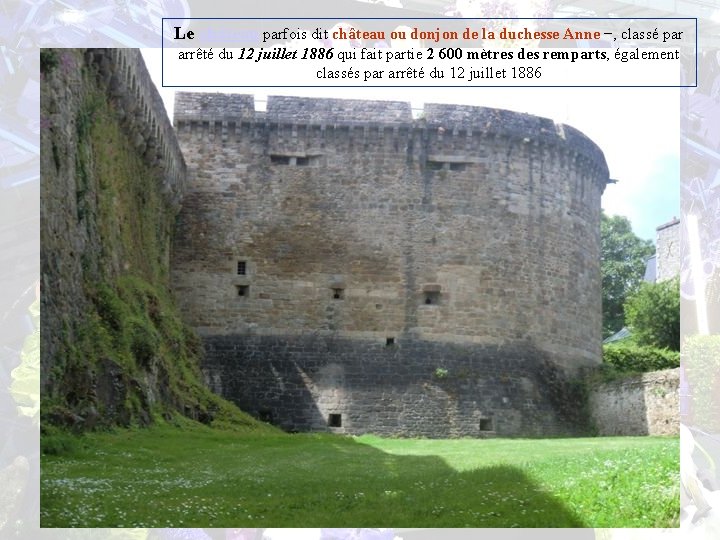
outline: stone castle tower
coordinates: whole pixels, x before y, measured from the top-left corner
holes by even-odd
[[[681,262],[680,239],[680,220],[674,217],[671,221],[656,227],[656,282],[672,279],[680,275]]]
[[[202,336],[206,351],[204,373],[211,387],[247,411],[289,430],[313,430],[419,436],[547,435],[571,430],[557,376],[601,362],[600,198],[609,176],[600,148],[577,130],[545,119],[502,110],[427,104],[421,119],[413,120],[409,103],[270,97],[265,111],[255,111],[252,95],[177,93],[174,125],[188,168],[190,186],[176,228],[172,266],[172,286],[186,319]]]

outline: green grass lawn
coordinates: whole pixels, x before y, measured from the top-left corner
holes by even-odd
[[[514,439],[456,440],[387,439],[371,436],[355,438],[315,434],[243,433],[190,426],[183,428],[164,426],[141,430],[129,430],[83,436],[73,451],[41,458],[41,526],[46,527],[585,527],[676,527],[679,519],[679,451],[677,438],[630,437],[526,440]]]

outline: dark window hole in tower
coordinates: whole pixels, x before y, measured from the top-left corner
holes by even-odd
[[[238,261],[237,264],[237,274],[240,275],[246,275],[247,266],[246,265],[246,261]]]
[[[450,163],[450,171],[463,171],[467,168],[465,163]]]
[[[276,155],[271,155],[270,158],[272,164],[277,165],[289,165],[290,163],[290,157],[288,156]]]
[[[265,409],[264,410],[260,410],[258,413],[258,417],[260,421],[272,424],[273,422],[273,414],[271,410]]]
[[[337,300],[345,298],[344,297],[344,289],[340,288],[333,288],[333,298]]]
[[[390,347],[395,345],[395,338],[393,337],[387,337],[386,340],[386,346]]]
[[[299,166],[308,166],[310,163],[310,159],[307,157],[297,157],[296,160],[296,165]]]
[[[328,419],[328,426],[331,427],[342,427],[342,415],[337,413],[330,413]]]
[[[438,292],[425,292],[424,295],[424,304],[427,305],[435,305],[439,304],[440,297],[440,293]]]
[[[241,297],[245,297],[248,296],[249,290],[249,286],[245,285],[237,285],[237,295]]]
[[[428,170],[434,171],[438,171],[443,169],[444,163],[440,161],[427,161],[426,164]]]
[[[480,421],[480,426],[479,424],[480,431],[493,431],[493,425],[492,418],[481,418]]]

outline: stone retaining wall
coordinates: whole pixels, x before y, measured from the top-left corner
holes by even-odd
[[[590,404],[591,416],[600,435],[679,435],[679,368],[632,376],[619,380],[599,385],[590,391]]]

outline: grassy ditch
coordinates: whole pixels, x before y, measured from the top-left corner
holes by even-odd
[[[293,435],[216,430],[185,421],[181,426],[160,425],[147,429],[87,434],[70,445],[64,438],[62,451],[42,457],[41,522],[43,527],[449,527],[673,527],[678,525],[679,507],[678,438],[627,437],[584,439],[515,440],[444,440],[386,439],[369,436],[354,438],[320,434]]]

